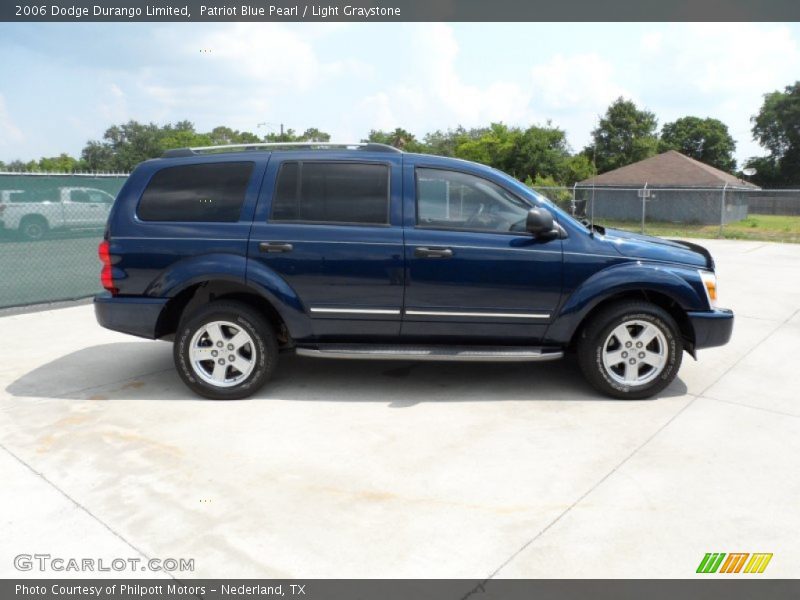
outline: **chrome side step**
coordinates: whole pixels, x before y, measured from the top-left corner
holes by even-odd
[[[296,354],[302,356],[324,358],[374,360],[452,361],[495,362],[511,362],[546,361],[560,359],[565,354],[559,349],[553,348],[522,346],[449,346],[338,344],[321,344],[313,347],[296,347]]]

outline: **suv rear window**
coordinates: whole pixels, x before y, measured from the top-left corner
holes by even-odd
[[[248,184],[254,168],[254,162],[224,162],[168,167],[157,172],[150,181],[141,198],[137,213],[139,218],[146,221],[234,222],[239,220]]]
[[[285,162],[279,171],[273,203],[271,220],[322,223],[342,223],[384,225],[388,223],[389,207],[389,166],[379,164],[345,163]]]

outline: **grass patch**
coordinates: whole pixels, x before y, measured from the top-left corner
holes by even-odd
[[[645,222],[645,234],[663,237],[681,237],[714,238],[765,241],[793,243],[800,243],[800,216],[770,215],[751,214],[746,219],[736,222],[725,224],[721,236],[719,225],[686,224],[663,222]],[[602,220],[597,219],[598,224],[608,227],[637,232],[641,232],[641,222],[627,221]]]

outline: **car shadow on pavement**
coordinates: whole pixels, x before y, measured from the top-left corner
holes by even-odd
[[[349,402],[383,402],[394,408],[408,407],[427,402],[467,402],[523,400],[614,401],[593,390],[584,380],[573,357],[554,362],[532,363],[477,363],[315,359],[282,354],[272,381],[246,401],[273,400]],[[7,385],[6,392],[15,397],[37,397],[84,400],[201,400],[183,385],[172,364],[172,344],[160,342],[121,342],[88,347],[63,356],[36,368]],[[654,399],[679,396],[686,394],[686,384],[677,379]]]

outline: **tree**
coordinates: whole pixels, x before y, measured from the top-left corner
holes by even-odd
[[[299,141],[324,142],[329,142],[331,137],[329,133],[323,132],[316,128],[311,128],[305,129],[305,132],[299,137]]]
[[[427,134],[424,137],[422,152],[436,155],[454,157],[458,144],[472,137],[474,133],[486,131],[486,128],[478,130],[472,130],[469,132],[460,125],[454,129],[449,129],[446,131],[437,130]]]
[[[565,182],[570,158],[570,150],[564,131],[551,125],[549,121],[545,126],[532,126],[525,130],[520,132],[511,162],[506,170],[513,175],[520,177],[532,176],[534,180],[541,179],[550,179],[560,182]]]
[[[394,131],[388,132],[380,130],[370,130],[367,138],[361,141],[390,145],[408,152],[418,152],[422,150],[423,146],[416,138],[413,134],[402,128],[398,127]]]
[[[192,122],[186,120],[160,126],[154,123],[144,124],[135,121],[113,126],[107,129],[101,141],[89,141],[82,151],[82,162],[88,170],[101,171],[130,171],[141,161],[161,156],[165,150],[176,148],[233,144],[257,143],[261,141],[257,134],[235,130],[225,126],[218,126],[207,133],[197,132]],[[292,130],[289,137],[294,138]]]
[[[519,150],[521,131],[517,128],[510,128],[502,123],[493,123],[487,128],[470,130],[466,136],[458,140],[454,153],[456,157],[488,165],[503,170],[512,171],[520,163]],[[520,172],[514,174],[519,177],[526,177],[521,167]]]
[[[19,159],[15,159],[8,163],[5,167],[10,171],[24,171],[31,170],[30,164],[32,164],[35,166],[34,160],[26,163]]]
[[[268,143],[282,143],[305,142],[326,142],[330,140],[331,135],[318,129],[313,127],[305,130],[303,134],[296,134],[295,130],[290,128],[281,133],[269,133],[264,137],[264,141]]]
[[[727,172],[732,172],[736,166],[734,155],[736,145],[725,124],[717,119],[711,118],[702,119],[694,116],[687,116],[666,124],[662,127],[659,151],[675,150],[702,162]]]
[[[261,138],[256,134],[249,132],[241,132],[225,126],[216,126],[212,131],[207,134],[210,140],[210,145],[243,144],[260,142]]]
[[[753,180],[762,184],[781,185],[800,185],[800,80],[780,91],[776,91],[766,94],[758,114],[751,118],[753,138],[770,152],[766,160],[759,159],[761,168]]]
[[[131,170],[138,163],[161,155],[163,151],[162,141],[165,136],[161,128],[154,123],[144,124],[133,120],[120,125],[115,125],[106,130],[103,137],[103,141],[90,141],[82,152],[82,157],[91,170],[121,171],[126,172]],[[179,122],[175,127],[168,126],[171,133],[193,129],[190,122]]]
[[[641,110],[631,101],[620,97],[610,105],[605,114],[600,120],[598,127],[592,133],[593,143],[584,151],[588,158],[594,156],[597,168],[600,173],[621,167],[655,155],[658,149],[657,120],[654,114],[646,110]]]
[[[56,157],[42,157],[38,162],[38,170],[45,171],[70,173],[82,169],[82,163],[77,159],[65,153],[63,153]]]

